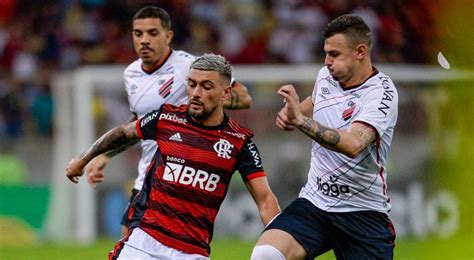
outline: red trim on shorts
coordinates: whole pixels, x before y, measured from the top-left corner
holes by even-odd
[[[115,245],[113,250],[110,253],[109,251],[108,258],[110,260],[115,260],[119,258],[120,253],[124,247],[126,240],[127,242],[129,238],[133,230],[134,229],[129,229],[129,230],[126,236],[125,236]]]
[[[266,175],[267,174],[263,171],[258,171],[260,172],[256,172],[246,175],[246,177],[248,181],[253,179],[261,177],[265,177]]]

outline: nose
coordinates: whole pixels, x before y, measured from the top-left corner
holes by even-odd
[[[196,98],[200,98],[201,94],[201,88],[199,86],[195,86],[197,87],[192,88],[191,93],[191,97]]]
[[[331,66],[333,62],[332,58],[328,55],[325,56],[325,60],[324,62],[325,66],[329,67]]]
[[[140,42],[140,44],[145,45],[149,45],[150,43],[150,37],[149,37],[145,34],[141,37]]]

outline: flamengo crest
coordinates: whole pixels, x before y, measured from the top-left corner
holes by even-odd
[[[235,146],[228,141],[224,139],[220,139],[219,141],[215,143],[213,147],[214,149],[217,153],[218,157],[224,158],[226,159],[230,159],[231,149]]]

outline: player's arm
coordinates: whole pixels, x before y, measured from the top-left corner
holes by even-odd
[[[132,146],[138,142],[138,140],[131,140],[130,142],[116,149],[112,150],[108,152],[95,157],[95,158],[88,163],[85,169],[87,177],[87,182],[94,188],[98,182],[99,183],[103,181],[105,177],[105,168],[107,165],[110,158],[122,152]],[[137,116],[134,112],[129,118],[126,123],[129,123],[137,120]]]
[[[277,199],[271,190],[267,180],[267,177],[263,176],[264,177],[258,177],[250,180],[246,182],[247,189],[248,189],[252,197],[256,204],[260,214],[261,219],[264,225],[266,225],[281,211],[278,203]]]
[[[352,158],[356,157],[358,155],[371,143],[376,140],[377,134],[374,128],[361,122],[353,122],[347,131],[343,131],[327,127],[307,116],[303,114],[299,107],[299,98],[293,86],[289,85],[285,85],[278,90],[278,94],[284,97],[286,101],[284,109],[285,114],[289,123],[297,128],[324,147],[331,150],[342,153]]]
[[[119,148],[130,143],[132,141],[140,139],[135,129],[136,121],[134,121],[129,123],[116,127],[112,129],[103,135],[92,144],[88,150],[77,158],[72,159],[68,164],[66,171],[66,175],[73,183],[78,183],[78,177],[82,176],[83,174],[84,167],[95,157],[102,154]]]
[[[252,100],[248,92],[248,90],[246,86],[242,84],[237,81],[234,81],[231,88],[231,93],[230,97],[226,100],[224,102],[224,108],[229,109],[246,109],[250,107]]]
[[[104,154],[109,158],[110,158],[124,151],[135,144],[139,142],[139,139],[134,139],[132,140],[131,140],[127,143],[116,149],[110,151]],[[126,124],[131,122],[135,122],[138,118],[137,114],[135,113],[133,113],[126,122]]]

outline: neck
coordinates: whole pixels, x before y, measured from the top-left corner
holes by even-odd
[[[225,117],[224,114],[224,113],[222,109],[219,111],[215,110],[212,114],[205,118],[197,118],[191,115],[192,120],[200,124],[201,125],[208,127],[214,127],[219,125],[223,122]]]
[[[359,68],[356,69],[352,74],[350,78],[343,82],[340,82],[344,89],[345,88],[349,88],[349,87],[361,84],[367,80],[372,74],[374,70],[373,69],[371,62],[369,61],[370,62],[361,63]]]

